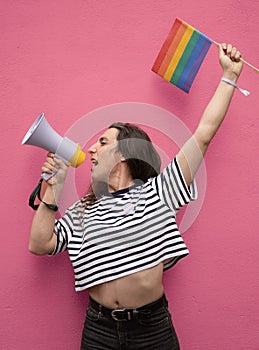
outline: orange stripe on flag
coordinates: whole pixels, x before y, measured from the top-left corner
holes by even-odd
[[[181,39],[177,48],[170,62],[164,75],[164,79],[168,80],[169,82],[176,68],[185,49],[194,31],[194,28],[188,25],[184,34]]]
[[[176,49],[180,42],[182,37],[186,31],[187,25],[178,19],[176,19],[175,23],[180,22],[180,26],[179,26],[174,38],[173,39],[169,48],[159,69],[158,74],[163,77],[165,77],[164,76],[172,58],[174,54]]]
[[[169,33],[160,51],[152,68],[152,72],[153,71],[158,74],[158,72],[164,60],[166,55],[170,48],[170,46],[172,43],[172,41],[178,30],[181,25],[181,21],[176,19],[176,20]]]

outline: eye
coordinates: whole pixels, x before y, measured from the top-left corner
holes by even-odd
[[[107,141],[106,137],[100,137],[99,139],[99,143],[102,147],[102,145],[106,145],[108,140]]]

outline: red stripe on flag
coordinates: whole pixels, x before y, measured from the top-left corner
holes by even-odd
[[[173,39],[181,25],[181,19],[180,21],[177,17],[176,19],[160,51],[158,55],[152,68],[152,72],[153,71],[158,74],[158,72],[166,57],[167,53],[169,50]]]
[[[168,51],[164,58],[164,59],[159,69],[158,74],[162,76],[164,76],[171,61],[177,49],[182,38],[188,27],[188,25],[184,22],[178,19],[175,20],[178,22],[180,22],[180,26],[179,26],[174,38],[172,40]]]

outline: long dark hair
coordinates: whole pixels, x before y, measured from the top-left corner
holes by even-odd
[[[109,128],[116,128],[119,132],[117,137],[118,143],[118,149],[124,157],[130,171],[132,177],[135,182],[141,183],[145,183],[150,178],[157,176],[160,172],[161,162],[160,157],[158,153],[152,143],[150,138],[146,132],[142,129],[134,124],[128,123],[117,122],[110,125]],[[86,202],[86,206],[93,204],[96,200],[96,198],[91,185],[86,196],[82,200]]]
[[[110,125],[109,128],[115,128],[119,130],[119,133],[117,138],[119,150],[125,158],[131,173],[132,178],[135,180],[140,180],[144,182],[144,183],[150,178],[158,175],[160,171],[161,161],[159,156],[148,135],[144,130],[133,124],[117,122]]]

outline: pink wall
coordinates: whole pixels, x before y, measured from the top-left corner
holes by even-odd
[[[245,59],[259,66],[258,25],[258,4],[255,0],[237,1],[224,0],[194,2],[190,0],[103,1],[85,0],[22,1],[14,0],[0,2],[1,54],[0,67],[1,81],[0,104],[2,125],[1,130],[1,231],[2,241],[0,270],[1,276],[0,348],[6,350],[32,350],[36,349],[75,350],[79,348],[82,325],[88,296],[86,292],[74,293],[73,275],[66,253],[52,258],[31,256],[27,248],[30,225],[34,213],[27,205],[28,196],[39,178],[40,168],[45,156],[45,150],[19,145],[28,127],[41,112],[45,112],[47,120],[63,135],[84,116],[97,108],[121,102],[137,102],[151,104],[169,111],[193,131],[202,112],[221,76],[216,48],[212,46],[188,96],[150,71],[159,49],[176,16],[182,18],[215,40],[232,42],[239,47]],[[259,221],[259,165],[258,148],[259,124],[258,75],[245,66],[239,84],[252,92],[248,98],[237,92],[227,118],[206,156],[206,195],[198,217],[184,236],[192,254],[165,275],[165,286],[174,320],[183,350],[259,350],[259,303],[258,253],[259,243],[258,225]],[[106,127],[103,119],[90,119],[85,141],[95,136],[93,129]],[[86,162],[76,173],[79,191],[83,191],[83,181],[89,182]],[[160,144],[167,154],[174,136],[170,135]],[[154,120],[155,128],[149,131],[160,143],[158,120]],[[168,119],[168,131],[172,127]]]

